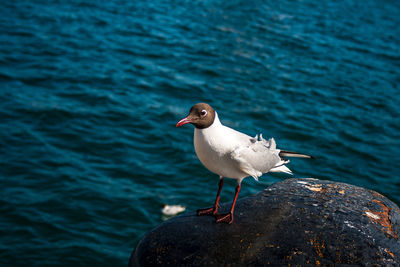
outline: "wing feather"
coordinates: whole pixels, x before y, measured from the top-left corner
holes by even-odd
[[[240,170],[257,180],[264,173],[268,172],[278,164],[281,160],[279,156],[279,150],[276,149],[276,144],[274,139],[272,138],[268,140],[263,139],[261,134],[258,140],[253,140],[258,137],[252,138],[248,145],[238,147],[231,152],[231,158],[237,162]]]

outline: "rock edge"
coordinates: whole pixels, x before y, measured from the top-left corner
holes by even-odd
[[[324,265],[331,266],[340,264],[349,265],[371,265],[400,266],[400,209],[396,204],[375,191],[347,184],[309,178],[307,179],[289,179],[273,184],[257,194],[238,200],[235,212],[235,222],[231,225],[215,223],[215,219],[209,216],[199,217],[193,211],[168,220],[146,234],[140,241],[131,256],[128,266],[201,265],[211,266],[218,265],[242,266],[247,265],[271,265],[275,266],[290,265]],[[231,202],[221,206],[221,212],[229,210]]]

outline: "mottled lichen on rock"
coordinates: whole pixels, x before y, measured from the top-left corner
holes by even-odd
[[[369,210],[370,209],[365,210],[365,214],[374,222],[382,226],[384,231],[389,235],[396,239],[398,239],[398,237],[396,233],[394,233],[392,225],[390,218],[390,214],[389,214],[391,210],[382,200],[375,199],[371,201],[375,203],[380,207],[382,211],[378,211],[374,210],[375,211]]]

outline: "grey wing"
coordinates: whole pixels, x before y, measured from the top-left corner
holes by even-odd
[[[258,177],[267,172],[278,164],[281,160],[279,154],[279,150],[276,149],[276,144],[274,139],[272,138],[268,140],[263,139],[261,135],[259,140],[257,140],[257,136],[251,139],[249,144],[245,146],[237,147],[231,154],[232,159],[238,162],[240,170],[258,180]]]

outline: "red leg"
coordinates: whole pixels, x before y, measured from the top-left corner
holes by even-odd
[[[223,179],[221,176],[219,183],[219,187],[215,202],[213,207],[210,208],[202,209],[197,210],[197,214],[198,216],[207,215],[216,215],[218,211],[218,207],[219,203],[220,195],[223,185]]]
[[[235,195],[231,209],[229,213],[217,215],[217,223],[224,222],[230,224],[233,222],[233,214],[235,206],[236,201],[241,188],[241,184],[238,184],[235,191]]]

